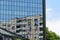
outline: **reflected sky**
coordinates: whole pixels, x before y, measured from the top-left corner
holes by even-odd
[[[5,19],[5,21],[10,19],[13,18],[18,18],[27,16],[31,15],[40,14],[42,13],[42,3],[41,5],[42,1],[43,0],[0,0],[0,18],[1,20],[0,21],[4,21]]]

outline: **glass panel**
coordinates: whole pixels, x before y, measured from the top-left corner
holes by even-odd
[[[27,37],[28,39],[34,40],[34,39],[39,40],[39,33],[40,33],[40,30],[41,29],[40,26],[42,26],[44,24],[41,22],[42,20],[41,20],[41,16],[42,16],[42,0],[0,0],[0,27],[1,27],[7,30],[11,31],[10,31],[18,34],[22,36],[24,35],[21,35],[21,33],[24,34],[25,36],[24,36],[26,38]],[[34,35],[37,34],[36,38],[34,38]],[[43,31],[42,29],[41,31]],[[37,26],[35,27],[35,26]],[[41,20],[41,21],[40,20]],[[42,23],[42,24],[41,23]]]

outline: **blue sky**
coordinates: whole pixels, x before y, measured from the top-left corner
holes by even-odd
[[[46,6],[47,8],[51,8],[52,10],[53,12],[54,10],[53,18],[52,16],[51,20],[56,20],[54,19],[58,20],[60,17],[60,7],[59,3],[60,5],[60,0],[46,0]]]
[[[57,34],[60,35],[60,30],[59,32],[60,28],[60,0],[46,0],[46,24],[47,22],[46,26],[50,29],[48,30],[51,30]]]

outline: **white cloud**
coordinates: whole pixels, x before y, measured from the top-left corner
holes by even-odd
[[[53,9],[51,8],[46,8],[46,25],[49,29],[50,30],[54,32],[59,35],[60,35],[60,30],[59,32],[60,28],[60,20],[50,20],[53,18],[54,14],[55,14]],[[54,19],[55,19],[55,18],[54,17]],[[48,19],[49,19],[49,20],[48,21]]]
[[[54,12],[52,8],[46,8],[46,19],[47,19],[51,18],[54,14]]]
[[[48,19],[53,16],[54,12],[55,11],[51,8],[46,8],[46,15],[47,19]]]
[[[54,32],[59,35],[60,35],[60,21],[48,21],[47,20],[46,25],[49,29],[50,30]]]
[[[46,8],[46,12],[50,12],[54,10],[51,8]]]

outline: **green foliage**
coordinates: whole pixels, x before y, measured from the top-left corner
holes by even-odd
[[[14,40],[22,40],[19,38],[14,38]]]
[[[60,36],[59,36],[53,32],[48,30],[48,28],[46,28],[46,40],[60,40]]]

